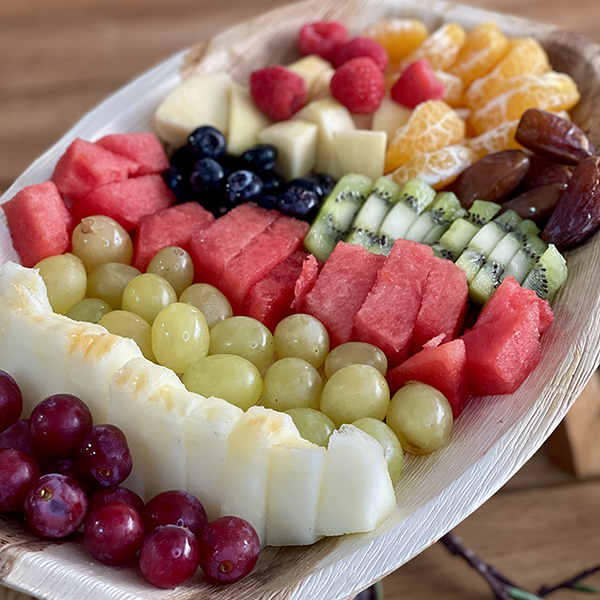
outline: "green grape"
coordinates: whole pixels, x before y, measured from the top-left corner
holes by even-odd
[[[64,314],[75,304],[84,298],[87,284],[87,278],[85,269],[81,260],[72,254],[67,254],[51,256],[42,260],[35,265],[47,288],[48,299],[55,313]]]
[[[395,485],[399,479],[403,465],[403,449],[397,436],[393,430],[385,423],[376,419],[370,418],[363,418],[354,422],[353,425],[371,436],[379,442],[383,449],[384,455],[392,483]]]
[[[146,273],[133,278],[127,285],[123,293],[122,300],[122,308],[135,314],[141,317],[151,325],[160,311],[167,306],[177,301],[177,296],[171,285],[163,278],[158,275],[150,273]]]
[[[152,328],[144,319],[130,312],[121,310],[115,310],[108,313],[100,320],[98,324],[106,328],[110,333],[131,339],[136,342],[145,358],[155,363],[156,361],[152,348]]]
[[[235,316],[222,321],[213,327],[210,333],[210,345],[209,354],[233,354],[245,358],[251,362],[262,372],[269,364],[273,358],[274,350],[273,336],[267,327],[257,320],[246,316]]]
[[[362,342],[348,342],[338,346],[330,352],[325,361],[325,374],[327,378],[331,378],[334,373],[347,366],[354,364],[363,364],[372,366],[378,370],[385,376],[387,369],[387,359],[384,353],[380,349],[373,345]]]
[[[335,429],[335,425],[331,419],[321,412],[311,408],[295,408],[284,411],[291,416],[302,438],[322,447],[327,447],[331,435]]]
[[[121,263],[106,263],[97,267],[88,275],[86,295],[91,298],[97,298],[103,300],[109,304],[114,311],[122,308],[122,298],[124,290],[130,281],[141,274],[139,270],[129,265],[125,265]]]
[[[450,435],[453,422],[452,409],[446,397],[434,387],[418,382],[410,382],[398,391],[392,399],[386,420],[398,437],[404,449],[408,452],[415,454],[426,454],[432,452],[440,447],[446,442]]]
[[[271,365],[266,372],[264,378],[262,405],[275,410],[284,411],[294,408],[307,408],[318,409],[323,385],[320,374],[312,365],[302,359],[289,357],[278,360]]]
[[[313,316],[305,314],[294,314],[283,319],[277,326],[274,332],[275,352],[279,358],[294,357],[303,359],[317,369],[323,365],[328,354],[330,345],[328,332],[323,324]]]
[[[232,307],[225,295],[212,285],[204,283],[199,283],[192,285],[183,291],[180,297],[180,302],[185,302],[193,305],[200,310],[204,314],[210,329],[222,321],[233,316]]]
[[[263,383],[258,369],[248,360],[239,356],[228,354],[216,354],[200,359],[184,373],[182,380],[187,389],[206,397],[214,396],[225,400],[245,410],[256,404],[262,393]]]
[[[320,410],[328,416],[337,427],[345,423],[352,423],[361,418],[368,417],[383,420],[387,413],[390,401],[389,387],[383,375],[375,368],[369,365],[353,364],[338,370],[326,383],[322,390]]]
[[[159,364],[167,367],[178,373],[183,373],[198,360],[207,356],[210,338],[210,333],[204,315],[196,308],[191,305],[183,303],[173,303],[161,310],[154,321],[152,328],[152,348]]]
[[[97,266],[107,263],[120,263],[130,265],[133,254],[133,245],[131,237],[121,225],[111,218],[103,215],[97,215],[84,218],[75,228],[72,235],[72,252],[81,259],[87,272],[91,273]]]
[[[194,276],[194,269],[192,259],[188,252],[179,247],[173,246],[169,246],[159,251],[152,259],[147,268],[147,273],[153,273],[161,276],[169,282],[179,298],[182,292],[192,284]]]
[[[98,323],[103,316],[107,314],[112,310],[109,304],[100,299],[94,298],[88,298],[82,300],[75,304],[66,312],[66,316],[76,321],[80,321],[94,323]]]

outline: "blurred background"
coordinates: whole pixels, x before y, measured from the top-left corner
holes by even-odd
[[[284,4],[283,0],[84,0],[0,0],[0,192],[4,192],[17,176],[94,106],[136,76],[175,53],[208,38],[234,24]],[[496,495],[455,530],[465,543],[524,587],[535,591],[543,584],[552,584],[600,562],[600,412],[600,384],[594,378],[577,404],[546,446]],[[387,600],[413,600],[431,598],[442,600],[473,600],[493,597],[486,583],[458,559],[453,557],[438,543],[383,581]],[[554,24],[600,44],[600,0],[466,0],[465,4]],[[549,596],[556,600],[575,598],[582,593],[561,590]]]

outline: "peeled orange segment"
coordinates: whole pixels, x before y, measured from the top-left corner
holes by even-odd
[[[508,52],[488,74],[475,80],[468,88],[465,95],[468,106],[473,109],[481,108],[501,92],[499,90],[506,80],[525,75],[541,75],[551,69],[547,54],[538,41],[532,38],[526,38],[509,41]]]
[[[445,102],[451,107],[456,108],[465,106],[464,93],[465,87],[461,78],[458,76],[442,70],[433,71],[435,76],[445,87],[442,99]]]
[[[457,143],[465,137],[465,123],[450,106],[440,100],[429,100],[421,103],[414,109],[408,122],[397,130],[386,154],[385,174],[403,165],[419,154],[432,151],[442,147]]]
[[[452,182],[467,168],[476,162],[478,158],[478,154],[466,146],[457,144],[418,155],[408,162],[391,173],[391,177],[397,184],[403,184],[417,177],[422,179],[436,190],[441,189]]]
[[[449,72],[460,77],[467,88],[476,78],[484,76],[492,70],[506,54],[509,48],[509,41],[494,22],[487,22],[479,25],[473,29],[467,34],[465,42],[459,51],[455,63],[450,67]]]
[[[488,103],[484,107],[474,111],[470,118],[470,122],[477,136],[503,123],[520,118],[525,111],[530,108],[537,108],[553,112],[571,109],[579,100],[581,96],[573,79],[564,73],[549,72],[542,75],[530,76],[524,76],[505,81],[504,87],[508,88]]]
[[[447,70],[455,61],[460,49],[464,43],[466,38],[466,33],[462,27],[456,23],[447,23],[436,30],[429,37],[424,40],[422,44],[402,60],[399,66],[400,70],[404,70],[409,64],[421,59],[427,59],[430,65],[433,70]]]
[[[515,139],[515,135],[520,119],[516,119],[499,125],[489,130],[478,136],[465,140],[465,145],[476,152],[480,159],[490,154],[510,149],[522,149],[522,147]]]
[[[379,21],[366,29],[360,34],[363,37],[368,37],[375,40],[384,46],[388,53],[390,63],[396,65],[404,58],[422,44],[428,35],[428,30],[424,23],[417,19],[400,19],[396,18]]]

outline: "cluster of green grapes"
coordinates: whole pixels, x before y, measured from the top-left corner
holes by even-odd
[[[402,468],[403,451],[422,454],[432,452],[448,440],[452,423],[452,412],[446,397],[430,386],[416,382],[408,384],[392,397],[386,380],[387,361],[383,352],[373,345],[357,342],[343,344],[331,350],[327,330],[317,318],[304,314],[294,314],[282,320],[273,333],[259,321],[246,316],[234,316],[229,301],[217,288],[208,284],[193,284],[194,274],[191,256],[179,247],[166,247],[155,255],[144,274],[130,265],[133,251],[130,235],[117,223],[104,215],[85,219],[75,228],[72,238],[72,253],[46,258],[36,265],[47,286],[49,300],[54,310],[76,320],[98,323],[114,334],[133,339],[147,359],[174,370],[189,390],[205,396],[220,397],[245,410],[256,404],[289,413],[303,438],[325,447],[332,432],[343,424],[354,424],[379,441],[383,448],[392,480],[396,481]]]

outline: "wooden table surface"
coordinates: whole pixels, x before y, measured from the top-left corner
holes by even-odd
[[[37,157],[95,105],[137,75],[171,55],[235,23],[286,3],[279,0],[76,0],[0,0],[0,192],[4,190]],[[548,465],[543,454],[538,454],[512,482],[455,530],[470,545],[521,584],[533,590],[545,583],[552,583],[600,562],[600,481],[578,482]],[[474,573],[436,544],[384,581],[387,600],[412,600],[434,598],[441,600],[471,600],[492,598],[487,586]],[[466,4],[555,24],[600,44],[600,0],[466,0]],[[575,598],[576,592],[559,592],[551,597],[557,600]]]

